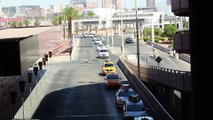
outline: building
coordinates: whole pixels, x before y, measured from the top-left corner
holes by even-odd
[[[113,0],[103,0],[102,3],[102,7],[105,8],[110,8],[111,2]]]
[[[112,4],[114,5],[116,10],[120,10],[122,6],[122,2],[121,4],[122,0],[112,0]]]
[[[86,4],[87,2],[87,8],[90,9],[94,8],[98,8],[98,5],[97,1],[91,0],[87,0]]]
[[[146,7],[148,7],[152,8],[156,7],[155,4],[155,0],[146,0]]]
[[[117,9],[115,10],[120,10],[122,6],[122,5],[121,1],[123,0],[103,0],[102,3],[102,7],[105,8],[112,8],[110,7]]]
[[[81,5],[82,7],[82,4],[85,9],[87,6],[86,0],[70,0],[70,3],[72,6],[76,6]]]

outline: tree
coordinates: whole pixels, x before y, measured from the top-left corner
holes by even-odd
[[[68,38],[72,37],[72,20],[77,19],[80,17],[79,12],[73,8],[71,7],[66,7],[63,11],[62,13],[66,18],[68,22]]]
[[[39,25],[40,27],[40,22],[37,18],[34,23],[34,26],[38,27]]]
[[[165,25],[164,30],[163,36],[168,37],[169,37],[170,41],[175,33],[176,33],[177,29],[174,25]]]
[[[23,26],[22,22],[18,22],[17,25],[17,27],[22,27]]]
[[[103,26],[105,26],[106,29],[106,21],[104,20],[101,22]]]
[[[23,23],[27,28],[29,26],[30,22],[29,20],[25,19],[23,22]]]
[[[90,10],[87,14],[88,17],[91,18],[95,16],[95,13],[91,11]],[[91,24],[90,27],[89,32],[91,32],[91,26],[92,28]]]
[[[14,21],[9,23],[10,27],[17,27],[17,23],[18,22]]]
[[[157,36],[161,36],[162,32],[160,28],[154,28],[154,34]]]

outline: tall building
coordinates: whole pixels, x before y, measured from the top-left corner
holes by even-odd
[[[82,4],[85,9],[87,6],[87,0],[70,0],[70,4],[74,6],[80,6],[78,5],[82,6]]]
[[[171,0],[166,0],[166,5],[171,5]]]
[[[102,4],[103,8],[110,8],[112,3],[113,7],[113,8],[117,9],[121,9],[121,3],[122,5],[121,0],[104,0],[102,1],[103,3]]]
[[[102,3],[102,7],[105,8],[109,8],[111,3],[111,0],[103,0]]]
[[[114,8],[118,10],[121,9],[121,3],[122,5],[121,0],[112,0],[112,4],[116,7]]]
[[[152,8],[156,7],[155,4],[155,0],[146,0],[146,7],[148,7]]]
[[[87,2],[87,7],[85,8],[98,8],[98,4],[97,1],[93,0],[87,0],[86,4]]]

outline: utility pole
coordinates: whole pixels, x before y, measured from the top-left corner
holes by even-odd
[[[123,0],[121,0],[121,33],[122,47],[121,45],[122,49],[121,48],[122,52],[122,58],[124,59],[125,54],[124,43],[124,33],[123,20]]]
[[[136,29],[137,43],[137,59],[138,73],[138,77],[140,80],[140,58],[139,45],[139,41],[138,28],[138,11],[137,4],[137,0],[135,0],[135,4],[136,16]]]
[[[112,12],[112,6],[113,8],[112,0],[111,1],[111,36],[112,42],[111,40],[112,44],[111,42],[112,46],[112,50],[113,48],[114,43],[113,34],[113,25]]]

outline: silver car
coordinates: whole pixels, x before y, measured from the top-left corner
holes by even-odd
[[[121,84],[121,85],[120,89],[116,92],[116,105],[118,108],[122,108],[124,104],[129,97],[129,95],[134,95],[135,93],[132,88],[129,88],[129,84]]]
[[[130,95],[128,99],[124,105],[123,108],[123,118],[126,119],[134,119],[135,117],[146,116],[147,114],[147,112],[146,112],[144,104],[142,100],[140,99],[138,94],[134,94],[136,95]]]

